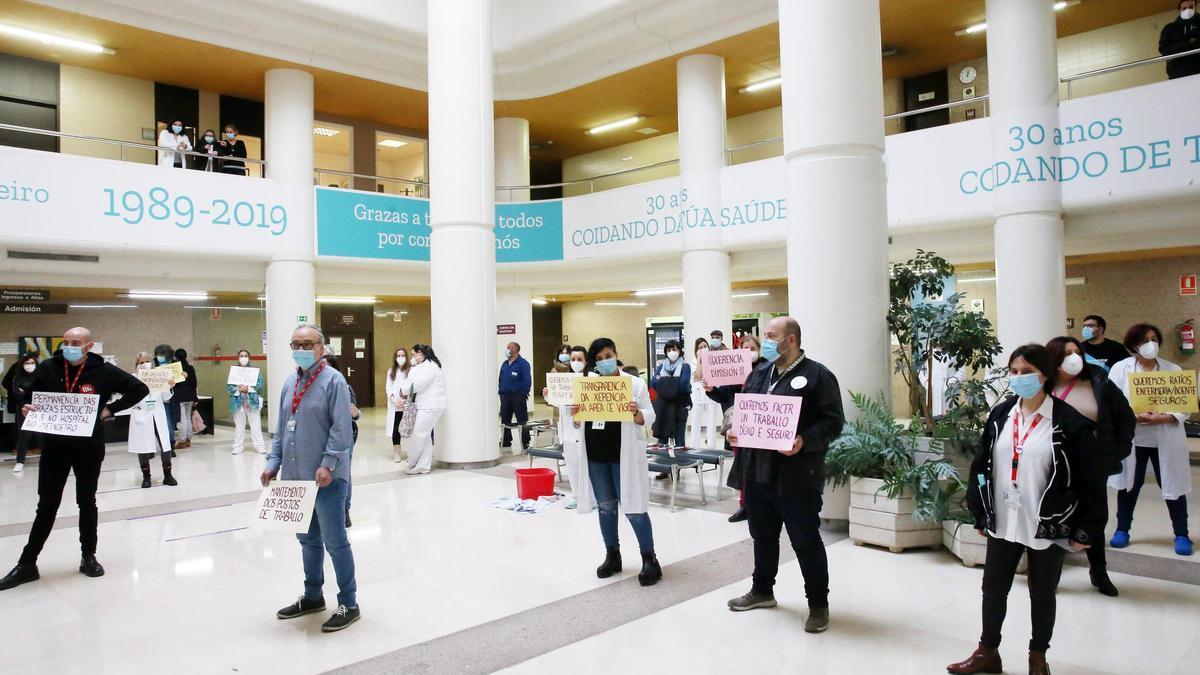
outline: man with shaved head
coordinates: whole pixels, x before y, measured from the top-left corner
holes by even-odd
[[[0,581],[0,592],[39,579],[37,559],[53,527],[68,477],[73,471],[76,484],[76,499],[79,509],[79,536],[81,547],[80,573],[93,577],[103,576],[105,570],[96,559],[98,514],[95,495],[105,451],[102,421],[141,402],[149,393],[148,387],[134,376],[103,360],[102,356],[90,352],[94,344],[88,328],[76,327],[65,332],[60,348],[52,358],[42,361],[35,370],[31,389],[32,393],[71,393],[96,395],[99,408],[91,435],[86,437],[58,435],[43,432],[44,439],[38,477],[39,502],[29,538],[16,567]],[[36,410],[35,405],[26,405],[24,411],[27,416]],[[119,401],[110,401],[114,394],[119,395]]]

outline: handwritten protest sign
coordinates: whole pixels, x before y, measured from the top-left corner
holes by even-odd
[[[792,447],[800,414],[802,397],[751,394],[735,394],[732,430],[736,436],[738,447],[754,448],[770,450],[787,450]]]
[[[238,386],[256,387],[258,383],[258,379],[260,371],[259,368],[234,366],[230,370],[227,384]]]
[[[631,421],[633,416],[627,409],[632,397],[632,381],[628,376],[605,376],[601,377],[576,377],[573,382],[573,403],[580,405],[580,411],[573,417],[577,421]]]
[[[57,435],[83,437],[92,437],[96,417],[99,410],[99,396],[95,394],[57,393],[33,392],[32,403],[38,409],[28,414],[21,430]]]
[[[1197,373],[1193,371],[1153,371],[1151,372],[1134,372],[1129,374],[1129,397],[1134,413],[1177,413],[1190,414],[1198,411],[1197,382]]]
[[[136,375],[139,380],[146,384],[149,389],[151,394],[160,394],[170,391],[174,383],[174,374],[172,370],[168,368],[145,368],[136,370]]]
[[[183,370],[182,364],[179,362],[173,362],[162,366],[158,366],[155,370],[169,370],[173,375],[173,382],[177,383],[185,381],[186,375]]]
[[[703,377],[705,385],[713,387],[732,385],[740,386],[744,384],[753,367],[753,356],[750,350],[737,349],[739,350],[709,350],[703,354]]]
[[[573,381],[583,374],[571,372],[572,373],[549,373],[546,377],[546,386],[548,390],[546,401],[547,405],[558,406],[572,405],[573,401]]]
[[[263,490],[258,500],[251,523],[251,528],[263,530],[296,533],[305,533],[309,530],[318,490],[315,481],[274,481]]]

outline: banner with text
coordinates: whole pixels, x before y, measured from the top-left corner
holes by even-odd
[[[81,437],[89,437],[93,435],[96,417],[99,410],[99,396],[95,394],[55,393],[34,392],[32,396],[32,403],[36,408],[26,418],[21,431],[39,432],[54,435]]]
[[[1158,371],[1129,373],[1128,389],[1131,406],[1135,413],[1174,413],[1191,414],[1200,410],[1198,406],[1197,371]]]
[[[632,379],[625,376],[577,377],[573,382],[573,403],[578,404],[581,410],[574,416],[575,421],[612,421],[623,422],[632,420],[633,416],[628,410],[628,405],[632,399]]]
[[[802,397],[750,394],[735,394],[731,432],[737,437],[737,447],[773,450],[789,450],[794,442],[802,404]]]
[[[749,350],[742,349],[730,350],[710,350],[703,355],[703,378],[705,384],[712,387],[727,386],[739,386],[743,385],[753,368],[753,353]]]

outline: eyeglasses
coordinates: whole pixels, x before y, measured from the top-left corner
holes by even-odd
[[[311,342],[296,342],[294,341],[290,343],[291,350],[299,350],[310,351],[314,350],[319,343]]]

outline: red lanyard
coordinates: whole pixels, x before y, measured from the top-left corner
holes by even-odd
[[[64,381],[66,385],[66,393],[73,393],[81,378],[86,363],[81,365],[77,374],[73,380],[70,378],[69,365],[64,358],[64,370],[65,372]]]
[[[1013,451],[1010,480],[1015,487],[1017,483],[1017,475],[1020,455],[1023,451],[1023,446],[1033,431],[1038,425],[1042,419],[1042,415],[1039,413],[1035,414],[1033,421],[1023,436],[1018,439],[1021,415],[1019,411],[1014,414],[1013,423]]]
[[[299,377],[294,388],[291,406],[291,412],[294,417],[302,400],[313,382],[325,366],[326,362],[322,359],[320,363],[317,367],[307,379],[302,388],[300,386]]]
[[[1055,398],[1057,398],[1064,401],[1073,389],[1077,382],[1077,380],[1072,380],[1070,384],[1062,391],[1061,395],[1055,393]]]

